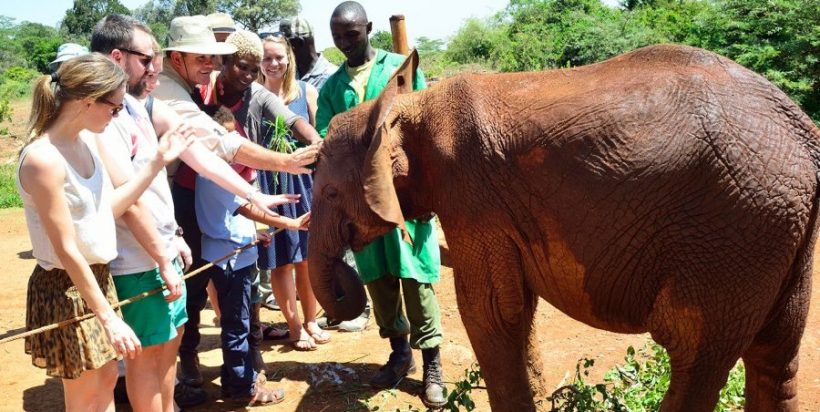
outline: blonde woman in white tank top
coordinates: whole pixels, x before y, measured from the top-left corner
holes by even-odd
[[[141,349],[140,342],[110,305],[117,299],[106,264],[117,255],[113,220],[137,200],[159,170],[189,145],[190,129],[181,127],[163,136],[157,155],[143,171],[121,187],[114,189],[101,161],[91,133],[100,133],[121,109],[127,77],[119,67],[100,54],[93,53],[66,61],[54,76],[40,76],[36,83],[29,127],[32,140],[21,152],[17,185],[24,203],[26,217],[37,265],[29,281],[27,300],[27,328],[32,329],[79,315],[89,310],[96,314],[95,318],[29,337],[25,345],[34,365],[46,369],[48,375],[63,378],[66,410],[113,411],[113,389],[117,376],[115,359],[119,356],[133,358]]]

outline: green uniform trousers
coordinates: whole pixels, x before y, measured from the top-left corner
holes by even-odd
[[[432,284],[426,283],[420,283],[414,279],[385,275],[366,284],[371,299],[376,322],[379,327],[379,333],[382,338],[389,338],[403,336],[409,334],[411,347],[415,349],[431,349],[439,346],[442,340],[442,336],[439,307]],[[402,296],[406,307],[406,318],[402,307]]]

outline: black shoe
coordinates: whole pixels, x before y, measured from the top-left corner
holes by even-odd
[[[202,404],[207,401],[208,397],[206,392],[202,389],[186,385],[180,382],[175,385],[174,392],[174,399],[178,406],[182,408],[191,407]]]
[[[197,388],[202,386],[204,381],[199,368],[200,364],[197,354],[180,353],[179,355],[180,361],[178,371],[178,377],[181,382],[188,386],[195,387]]]
[[[382,389],[395,387],[404,377],[416,371],[410,347],[405,336],[395,338],[390,339],[392,351],[386,364],[380,368],[379,372],[376,373],[370,381],[370,385],[376,388]]]
[[[421,398],[425,406],[431,409],[441,409],[447,404],[447,400],[445,396],[445,387],[442,381],[442,371],[439,348],[422,349],[423,363],[423,377],[424,391]]]
[[[120,376],[117,380],[114,390],[114,397],[115,403],[120,404],[128,404],[129,402],[125,380],[125,376]]]

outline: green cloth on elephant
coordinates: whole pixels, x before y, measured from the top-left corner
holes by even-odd
[[[437,231],[432,221],[406,220],[406,226],[413,241],[413,245],[404,242],[400,229],[396,228],[365,246],[355,257],[361,279],[365,283],[381,278],[384,274],[391,274],[400,278],[410,278],[422,283],[433,283],[439,281],[440,269],[440,261]],[[319,93],[316,126],[321,136],[325,137],[331,118],[337,114],[343,113],[361,103],[358,94],[351,85],[346,62],[325,82]],[[405,60],[405,56],[377,49],[373,65],[365,89],[365,100],[375,99],[386,85],[393,74]],[[426,85],[422,71],[418,68],[413,84],[414,90],[424,89]]]
[[[328,125],[334,115],[345,112],[361,103],[360,99],[354,88],[350,84],[351,80],[347,72],[346,63],[341,65],[335,73],[329,77],[319,92],[316,120],[316,129],[322,137],[326,137]],[[365,91],[365,101],[376,98],[385,86],[393,74],[404,61],[405,56],[377,49],[374,65],[369,76]],[[417,69],[413,85],[413,90],[421,90],[427,87],[422,70]]]
[[[421,283],[434,283],[439,280],[440,272],[440,256],[437,233],[434,223],[434,218],[428,221],[418,220],[407,220],[405,224],[413,242],[413,246],[404,241],[400,229],[396,228],[365,246],[361,251],[354,253],[360,276],[365,284],[380,278],[386,273],[401,278],[413,279]]]

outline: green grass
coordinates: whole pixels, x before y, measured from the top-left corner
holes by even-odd
[[[18,207],[23,207],[22,202],[17,190],[15,182],[16,162],[11,164],[4,164],[0,165],[0,209]]]

